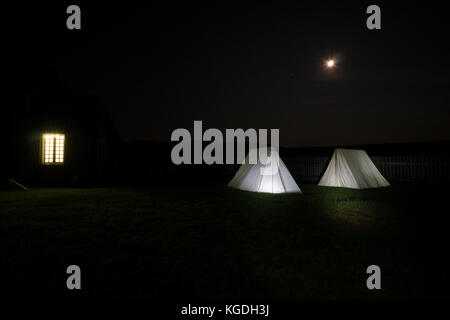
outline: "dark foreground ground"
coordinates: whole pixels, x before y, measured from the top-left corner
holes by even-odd
[[[82,291],[75,294],[87,297],[126,298],[216,298],[319,299],[352,298],[423,298],[450,297],[449,228],[449,189],[437,186],[401,185],[375,190],[357,190],[330,188],[302,184],[303,194],[270,195],[245,192],[217,186],[191,187],[160,187],[149,189],[38,189],[27,192],[0,191],[0,274],[1,290],[10,296],[37,295],[41,297],[74,294],[65,288],[67,265],[78,264],[82,271]],[[380,265],[382,273],[382,291],[369,291],[366,287],[366,267],[372,264]]]

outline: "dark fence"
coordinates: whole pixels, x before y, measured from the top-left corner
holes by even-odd
[[[303,156],[298,157],[286,157],[288,158],[281,157],[286,165],[288,169],[295,179],[300,181],[317,182],[320,178],[324,172],[331,158],[332,157],[323,157]]]
[[[413,182],[450,183],[450,155],[395,155],[391,156],[373,156],[371,159],[386,179],[391,182]],[[326,169],[331,157],[297,156],[299,157],[290,157],[282,158],[291,173],[297,180],[301,181],[318,182]]]

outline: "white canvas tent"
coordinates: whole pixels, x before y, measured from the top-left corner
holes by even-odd
[[[320,186],[345,187],[359,189],[383,187],[389,186],[388,181],[382,176],[368,155],[364,150],[340,149],[335,149],[333,156],[326,170],[319,183]]]
[[[269,147],[251,150],[235,175],[228,185],[230,187],[248,191],[271,193],[301,193],[301,191],[285,165],[274,148]],[[262,161],[258,155],[257,164],[249,164],[249,157],[250,153],[259,151],[266,152],[267,157],[266,161]]]

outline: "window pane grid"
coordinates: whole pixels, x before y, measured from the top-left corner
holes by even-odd
[[[58,163],[60,164],[64,162],[64,144],[65,136],[62,134],[43,134],[43,160],[44,164],[49,164]]]

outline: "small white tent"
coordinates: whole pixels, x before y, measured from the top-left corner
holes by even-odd
[[[271,193],[302,193],[285,165],[274,148],[270,147],[266,148],[253,149],[249,152],[241,166],[233,178],[227,186],[247,191]],[[258,156],[254,164],[249,163],[249,160],[253,158],[248,156],[253,152],[258,155]],[[267,155],[267,159],[259,157],[262,151],[264,155]],[[265,159],[267,161],[262,161],[261,159]]]
[[[326,170],[319,183],[320,186],[342,187],[359,189],[383,187],[389,186],[388,181],[382,176],[368,155],[364,150],[340,149],[336,149],[330,162]]]

